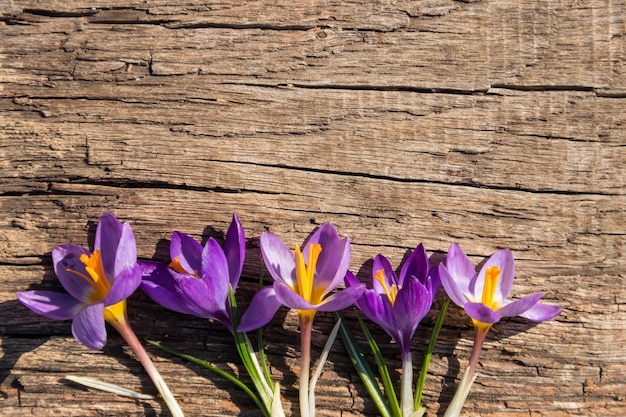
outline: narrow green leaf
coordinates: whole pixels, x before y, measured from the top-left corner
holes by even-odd
[[[378,346],[373,337],[367,328],[361,317],[357,315],[358,320],[366,338],[367,339],[377,364],[386,395],[388,399],[392,414],[395,417],[402,417],[402,413],[393,386],[388,369]]]
[[[264,349],[263,336],[263,328],[258,328],[257,332],[258,350],[260,362],[267,382],[272,387],[273,383],[271,376]],[[259,273],[259,290],[263,289],[263,263],[261,263],[261,269]]]
[[[416,393],[414,403],[414,409],[417,410],[421,407],[422,398],[425,381],[432,355],[436,342],[443,324],[448,307],[450,303],[450,299],[447,297],[438,316],[433,330],[422,366],[416,388]]]
[[[167,346],[157,341],[147,340],[148,343],[183,359],[210,370],[215,373],[223,377],[233,383],[247,393],[259,407],[267,417],[270,417],[265,406],[254,392],[246,385],[244,383],[228,372],[221,369],[208,362],[188,354],[186,354],[173,348]]]
[[[232,326],[234,330],[233,335],[235,340],[235,344],[239,355],[264,405],[263,411],[266,416],[271,408],[273,394],[272,388],[268,383],[265,378],[255,357],[253,357],[254,353],[251,348],[250,343],[245,334],[236,331],[239,321],[236,300],[231,286],[229,289],[229,298],[231,310],[231,318]]]
[[[370,397],[377,407],[382,417],[393,417],[386,399],[381,391],[377,381],[364,355],[358,345],[351,331],[344,320],[342,320],[339,330],[346,350]],[[343,319],[341,313],[336,313],[337,317]]]

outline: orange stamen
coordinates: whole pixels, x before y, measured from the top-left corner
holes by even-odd
[[[374,277],[382,286],[389,300],[393,306],[395,302],[398,292],[402,287],[396,284],[391,284],[391,287],[388,286],[384,276],[383,269],[377,271]]]
[[[174,259],[168,266],[177,272],[182,273],[187,275],[191,275],[199,279],[200,279],[200,277],[197,270],[194,270],[193,273],[188,272],[181,264],[179,260],[179,257],[175,257]]]
[[[85,269],[89,277],[81,272],[68,268],[67,271],[75,274],[83,279],[92,287],[93,291],[89,296],[89,301],[92,302],[100,301],[105,299],[110,289],[110,284],[107,279],[104,271],[100,254],[100,249],[96,249],[89,257],[87,254],[82,254],[79,259],[85,265]]]

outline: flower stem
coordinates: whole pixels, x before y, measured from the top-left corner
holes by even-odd
[[[299,386],[299,391],[300,413],[301,417],[314,417],[315,410],[310,410],[309,395],[309,385],[311,342],[312,325],[313,321],[311,317],[306,317],[305,314],[300,314],[300,321],[301,345],[301,364]]]
[[[165,402],[173,417],[184,417],[183,413],[168,387],[132,329],[128,321],[124,311],[124,315],[115,315],[115,317],[109,317],[107,320],[120,334],[131,348],[151,379]]]
[[[414,405],[415,410],[421,408],[422,399],[425,382],[434,348],[444,321],[447,310],[450,303],[450,298],[446,298],[446,299],[437,318],[435,325],[433,329],[429,343],[422,365],[417,384]]]
[[[403,417],[410,417],[413,412],[413,389],[412,391],[413,374],[412,357],[410,349],[403,349],[402,356],[402,364],[401,387],[401,404]]]
[[[458,417],[460,413],[474,381],[476,377],[475,373],[482,348],[488,332],[491,326],[483,323],[475,323],[475,329],[474,344],[471,353],[468,367],[465,373],[457,388],[456,392],[443,417]]]

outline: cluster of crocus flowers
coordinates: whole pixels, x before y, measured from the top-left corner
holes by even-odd
[[[52,254],[55,273],[67,293],[39,290],[21,292],[17,293],[18,300],[32,311],[50,319],[63,320],[72,319],[72,332],[75,338],[89,348],[100,350],[105,345],[107,336],[105,322],[109,323],[122,335],[146,370],[169,408],[173,416],[184,416],[170,391],[131,328],[127,318],[126,307],[126,300],[141,284],[142,272],[137,262],[136,246],[134,236],[128,223],[121,224],[111,213],[103,213],[97,227],[93,253],[78,245],[66,244],[53,249]]]
[[[293,251],[275,234],[267,232],[260,236],[261,255],[274,282],[256,293],[240,319],[235,294],[245,262],[246,238],[242,224],[234,213],[223,246],[211,237],[203,246],[192,237],[180,232],[174,232],[171,239],[169,263],[138,261],[135,240],[129,224],[121,224],[111,213],[104,213],[98,222],[93,253],[77,245],[62,245],[51,251],[55,272],[67,293],[38,290],[17,293],[18,300],[33,311],[50,319],[71,320],[73,336],[89,348],[101,349],[106,342],[105,322],[111,324],[129,344],[155,384],[173,416],[180,417],[183,413],[131,328],[126,313],[126,299],[140,286],[154,301],[171,310],[219,322],[232,333],[239,354],[254,385],[254,391],[231,374],[201,360],[152,342],[166,350],[205,366],[232,381],[250,395],[266,417],[284,417],[278,384],[273,382],[262,351],[262,339],[259,344],[259,361],[246,333],[269,324],[281,305],[296,310],[299,318],[301,339],[301,361],[299,387],[300,416],[315,417],[315,383],[341,323],[335,326],[322,353],[317,371],[311,380],[311,337],[313,322],[317,312],[337,312],[354,304],[367,318],[381,327],[398,345],[402,362],[399,405],[380,351],[360,318],[363,329],[375,355],[388,399],[384,401],[377,382],[347,327],[342,325],[342,336],[349,354],[374,401],[384,417],[421,417],[425,410],[421,405],[421,393],[430,355],[442,323],[449,300],[444,303],[431,338],[413,402],[413,369],[411,344],[419,324],[431,308],[441,282],[450,299],[467,313],[475,326],[475,338],[468,368],[446,413],[446,417],[458,417],[474,380],[480,352],[489,329],[503,317],[520,316],[538,323],[555,317],[562,311],[559,307],[540,304],[541,292],[512,301],[508,299],[515,275],[513,256],[509,249],[500,249],[489,258],[478,273],[458,244],[451,244],[445,263],[431,268],[424,245],[420,244],[409,255],[399,270],[394,270],[389,260],[380,254],[374,258],[370,275],[364,278],[369,288],[349,271],[351,250],[349,237],[341,238],[332,223],[324,223],[311,234],[302,247],[296,244]]]

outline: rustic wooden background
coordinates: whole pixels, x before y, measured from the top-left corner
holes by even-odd
[[[0,89],[0,416],[168,416],[160,401],[136,401],[83,389],[61,379],[68,374],[94,376],[145,392],[154,391],[143,371],[113,330],[104,351],[90,351],[71,339],[70,323],[45,320],[22,307],[15,299],[15,291],[37,288],[61,289],[51,269],[50,249],[62,243],[91,244],[97,219],[105,209],[133,225],[141,258],[167,260],[170,232],[177,229],[201,239],[223,236],[233,211],[238,213],[249,237],[245,275],[239,297],[243,304],[252,296],[260,269],[258,235],[270,229],[292,245],[301,242],[316,225],[328,220],[353,240],[353,270],[381,251],[398,264],[408,250],[423,241],[430,253],[441,254],[457,240],[476,262],[502,246],[514,249],[518,273],[514,296],[545,290],[545,301],[565,308],[556,320],[535,326],[517,318],[495,325],[483,352],[478,378],[465,408],[467,416],[626,416],[626,274],[624,270],[626,126],[626,0],[499,0],[236,1],[6,0],[0,3]],[[139,292],[130,299],[130,318],[140,338],[155,338],[236,372],[238,362],[228,332],[203,320],[164,311]],[[157,350],[148,349],[188,416],[258,415],[248,397],[219,378]],[[454,307],[437,346],[425,394],[429,417],[442,414],[467,363],[473,331],[469,321]],[[338,343],[319,384],[319,416],[372,416],[377,414]],[[296,416],[298,337],[295,315],[282,310],[265,334],[274,376],[283,381],[287,413]],[[415,337],[415,362],[419,363],[434,320],[429,315]],[[318,353],[333,322],[329,315],[317,316],[314,353]],[[374,332],[395,370],[399,365],[397,349],[381,331]]]

